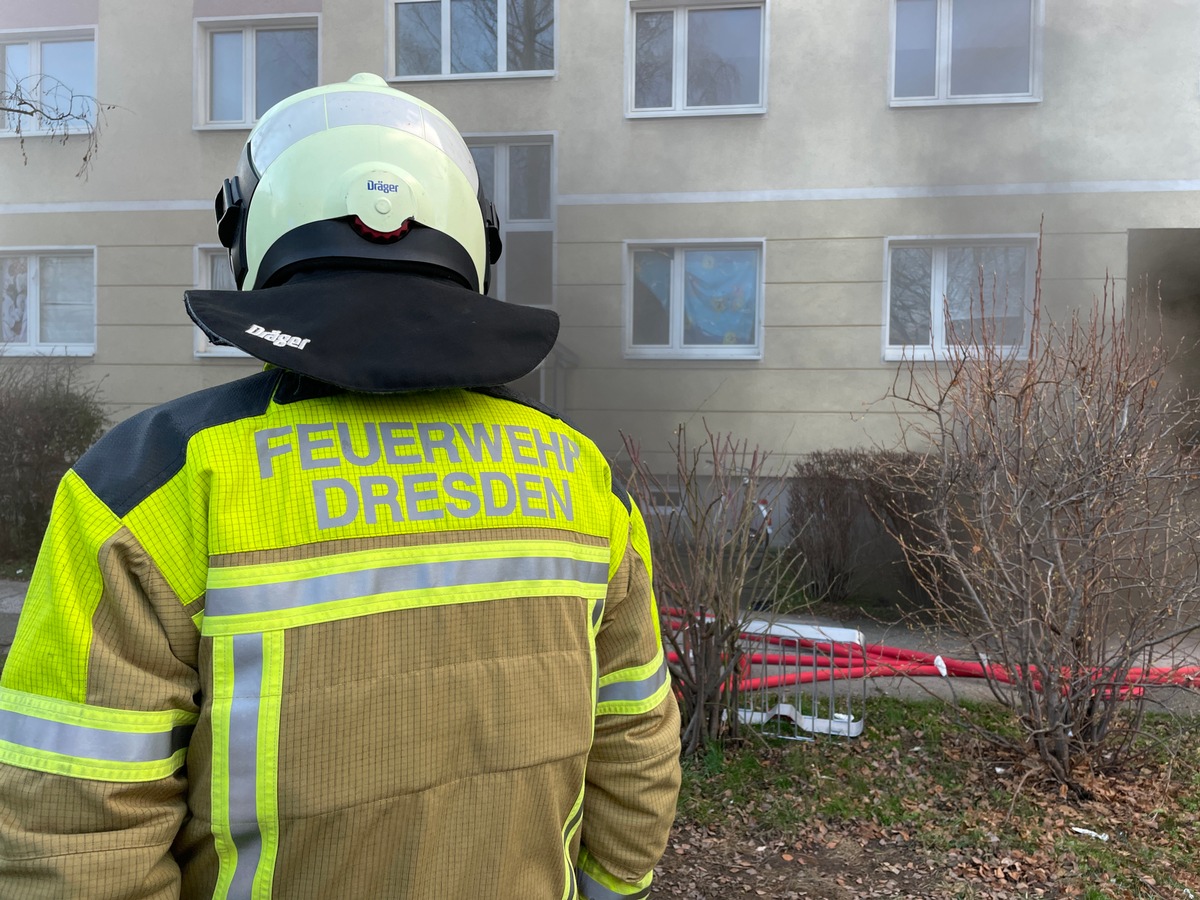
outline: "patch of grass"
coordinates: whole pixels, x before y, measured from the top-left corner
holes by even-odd
[[[1091,797],[1072,800],[1027,759],[1001,759],[942,703],[875,697],[867,702],[865,734],[855,741],[825,738],[812,742],[751,743],[686,761],[677,827],[702,826],[706,835],[743,846],[778,847],[781,854],[838,855],[846,845],[870,863],[872,853],[916,861],[929,872],[928,897],[1014,896],[1185,897],[1200,884],[1200,852],[1194,837],[1200,827],[1200,720],[1151,716],[1135,768],[1120,775],[1078,774]],[[974,720],[1002,733],[1018,734],[1007,710],[979,704],[969,710]],[[1107,842],[1075,828],[1109,835]],[[861,875],[869,880],[871,867],[864,862]]]

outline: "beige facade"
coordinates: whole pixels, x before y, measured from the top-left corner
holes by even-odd
[[[562,314],[561,352],[532,385],[613,453],[623,431],[658,449],[681,421],[739,433],[786,459],[814,449],[890,441],[897,423],[884,398],[905,347],[890,306],[921,307],[898,281],[915,273],[933,308],[917,311],[934,324],[964,260],[1008,258],[1014,293],[1027,300],[1035,237],[1043,227],[1043,296],[1054,313],[1092,300],[1110,274],[1123,298],[1128,274],[1163,279],[1165,305],[1180,335],[1200,333],[1200,289],[1192,262],[1200,250],[1200,0],[1064,3],[1045,0],[778,0],[675,3],[646,0],[487,0],[476,9],[522,9],[553,17],[551,67],[520,69],[517,43],[500,41],[496,74],[455,74],[464,64],[448,50],[440,60],[448,72],[391,79],[446,112],[484,156],[507,202],[506,300],[550,304]],[[54,4],[9,0],[0,7],[0,42],[30,47],[63,34],[94,34],[95,95],[108,105],[98,155],[85,177],[75,177],[83,142],[25,137],[25,162],[15,136],[0,136],[0,256],[40,256],[48,273],[64,256],[92,255],[95,343],[73,350],[98,379],[115,418],[252,370],[250,361],[202,354],[181,302],[183,290],[207,282],[207,254],[216,244],[211,198],[234,164],[249,127],[212,124],[212,31],[314,28],[314,76],[324,83],[367,70],[391,76],[415,69],[412,35],[396,24],[443,14],[440,0],[193,0],[74,0]],[[448,4],[442,27],[463,35],[476,26],[451,18]],[[657,298],[672,321],[643,322]],[[660,65],[677,64],[669,85]]]

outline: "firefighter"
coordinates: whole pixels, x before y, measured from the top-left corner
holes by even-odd
[[[257,374],[153,408],[116,426],[63,477],[0,689],[0,897],[15,898],[593,898],[646,897],[672,821],[678,788],[679,724],[658,628],[645,523],[593,442],[549,410],[499,387],[532,371],[550,351],[559,327],[554,313],[487,298],[490,267],[501,251],[497,221],[461,135],[438,111],[369,74],[288,97],[260,119],[216,201],[219,227],[240,291],[187,291],[186,310],[212,340],[237,346],[268,364]]]

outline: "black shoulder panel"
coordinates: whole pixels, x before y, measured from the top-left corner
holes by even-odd
[[[622,503],[628,512],[632,514],[632,502],[629,494],[626,488],[617,481],[616,473],[612,472],[612,492]]]
[[[118,424],[80,458],[73,469],[118,517],[123,517],[139,503],[169,480],[183,467],[190,438],[204,429],[262,413],[267,409],[280,376],[279,370],[270,370],[223,385],[197,392],[140,413]]]
[[[471,391],[495,398],[512,402],[531,408],[546,415],[551,418],[563,422],[571,428],[575,428],[574,424],[565,418],[561,413],[545,404],[511,388],[505,384],[498,386],[478,387],[470,388]]]
[[[556,410],[507,386],[486,387],[472,388],[474,392],[520,404],[536,410],[577,430],[572,423]],[[628,512],[632,512],[632,504],[628,491],[616,481],[616,473],[612,473],[612,492],[621,502]]]

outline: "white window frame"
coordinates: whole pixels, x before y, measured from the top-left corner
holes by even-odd
[[[922,361],[944,360],[963,351],[963,345],[947,345],[945,329],[946,250],[951,247],[974,246],[1020,246],[1026,250],[1025,320],[1022,343],[1018,345],[1004,345],[998,349],[1017,358],[1023,358],[1027,352],[1031,308],[1036,281],[1038,234],[1034,233],[896,236],[885,239],[883,291],[883,361],[917,360]],[[892,256],[893,248],[931,248],[933,257],[930,291],[931,339],[929,344],[890,345]]]
[[[228,250],[219,244],[202,244],[194,246],[194,273],[193,282],[199,290],[212,290],[211,275],[211,261],[218,256],[228,258]],[[213,344],[198,326],[193,326],[194,336],[194,349],[193,356],[198,359],[209,359],[228,358],[248,360],[253,358],[238,347]]]
[[[248,130],[258,121],[255,112],[255,49],[254,32],[259,29],[316,29],[317,42],[316,51],[317,86],[322,83],[322,54],[323,32],[320,13],[293,13],[295,14],[228,17],[202,17],[194,20],[194,130]],[[241,31],[243,35],[242,73],[243,103],[243,119],[239,121],[214,121],[209,118],[211,94],[211,35],[215,33]]]
[[[1029,93],[964,95],[951,96],[950,89],[952,43],[952,16],[954,0],[937,0],[936,64],[935,95],[928,97],[895,97],[895,75],[897,32],[896,16],[897,0],[891,0],[888,84],[888,102],[891,107],[913,107],[998,104],[1028,104],[1042,102],[1043,38],[1045,22],[1045,0],[1031,0],[1030,69],[1030,88]]]
[[[30,295],[26,308],[26,333],[32,337],[28,343],[20,345],[8,344],[0,341],[0,357],[56,356],[61,357],[93,357],[96,351],[97,301],[97,255],[95,246],[73,246],[0,247],[0,257],[24,256],[39,262],[33,262],[27,275]],[[69,256],[89,256],[92,264],[92,290],[93,330],[91,343],[43,343],[32,338],[40,332],[41,297],[36,294],[39,290],[37,267],[42,256]]]
[[[763,358],[766,300],[766,239],[762,237],[720,239],[624,240],[623,245],[623,334],[624,358],[631,359],[757,360]],[[696,250],[755,250],[758,256],[757,290],[754,343],[745,345],[711,345],[689,346],[684,343],[682,294],[683,278],[682,253]],[[673,268],[672,297],[669,313],[669,345],[634,345],[633,340],[633,316],[635,280],[633,258],[636,250],[671,249],[677,252],[680,263]]]
[[[625,54],[625,113],[627,118],[763,115],[767,110],[770,34],[769,0],[644,0],[628,0],[626,16]],[[687,42],[687,12],[697,9],[727,9],[757,7],[763,12],[760,42],[759,103],[746,105],[690,107],[686,106]],[[639,12],[674,12],[673,85],[673,102],[670,108],[635,108],[636,70],[636,19]]]
[[[396,73],[397,64],[396,47],[397,7],[402,4],[424,2],[426,0],[388,0],[387,13],[387,81],[397,83],[429,81],[525,78],[547,78],[557,75],[560,37],[559,30],[560,0],[553,0],[555,38],[552,52],[553,60],[549,69],[507,71],[507,40],[501,38],[507,34],[507,0],[497,0],[497,71],[457,73],[452,72],[450,42],[449,38],[451,25],[450,0],[441,0],[441,72],[421,75],[400,75]]]
[[[507,133],[465,133],[463,137],[468,146],[488,146],[496,148],[496,175],[495,195],[489,198],[496,208],[501,221],[501,236],[504,241],[510,232],[549,232],[551,236],[551,292],[548,304],[517,303],[530,306],[553,309],[556,305],[557,265],[557,132],[531,132]],[[508,153],[511,147],[522,144],[527,145],[549,144],[551,157],[549,195],[549,219],[508,219],[509,203]],[[495,287],[492,293],[496,298],[506,302],[507,271],[508,255],[506,250],[493,268],[492,275]]]
[[[68,27],[31,30],[25,29],[0,30],[0,44],[23,43],[30,45],[30,72],[35,77],[42,74],[41,55],[41,45],[45,43],[90,40],[93,48],[93,86],[98,82],[97,28],[93,27]],[[30,136],[71,133],[86,133],[93,128],[98,109],[96,98],[90,94],[80,94],[89,99],[91,121],[65,120],[49,128],[37,126],[34,117],[28,117],[30,127],[26,127],[24,121],[19,131],[4,126],[4,118],[0,115],[0,137]],[[6,76],[0,71],[0,79]]]

